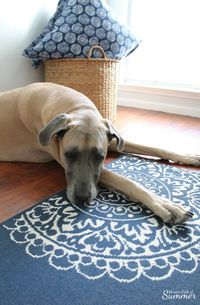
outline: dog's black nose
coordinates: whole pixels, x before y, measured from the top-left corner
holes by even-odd
[[[89,203],[89,202],[91,199],[91,189],[86,182],[82,182],[82,183],[77,184],[74,191],[75,191],[74,194],[75,195],[74,198],[76,203],[79,204]]]
[[[76,203],[79,204],[89,203],[91,196],[91,192],[89,191],[85,192],[81,194],[80,192],[80,194],[76,194],[75,199]]]

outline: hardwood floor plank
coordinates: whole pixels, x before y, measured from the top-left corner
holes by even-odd
[[[60,165],[55,161],[45,164],[18,163],[0,162],[0,222],[1,222],[22,211],[32,206],[37,202],[66,187],[66,185],[64,172]]]

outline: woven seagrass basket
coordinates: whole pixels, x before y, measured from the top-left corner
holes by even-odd
[[[88,58],[66,59],[49,59],[44,62],[45,77],[45,81],[60,84],[65,86],[70,87],[84,94],[92,100],[103,117],[112,121],[114,121],[116,117],[116,109],[117,89],[119,70],[119,60],[108,59],[103,49],[99,46],[95,46],[90,49],[88,54]],[[95,49],[100,51],[104,57],[101,58],[91,58],[92,53]]]

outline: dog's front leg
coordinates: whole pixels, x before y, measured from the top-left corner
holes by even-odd
[[[200,166],[200,155],[181,154],[171,151],[154,147],[147,146],[134,143],[127,141],[125,141],[124,145],[123,152],[132,154],[150,156],[161,158],[165,160],[170,160],[176,163],[186,164],[189,165]],[[110,150],[117,151],[116,143],[114,141],[110,144],[109,148]]]
[[[136,182],[132,181],[127,178],[117,174],[105,168],[102,171],[100,178],[100,183],[104,186],[110,190],[115,190],[126,195],[132,201],[144,204],[148,208],[156,215],[160,217],[164,222],[172,224],[180,224],[186,221],[194,215],[190,212],[187,212],[184,208],[179,205],[175,205],[169,200],[158,196],[148,190]]]

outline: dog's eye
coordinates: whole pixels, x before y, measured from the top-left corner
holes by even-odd
[[[99,153],[100,154],[96,154],[95,157],[95,159],[99,162],[103,161],[104,159],[104,155]]]
[[[76,151],[68,151],[70,152],[65,152],[65,156],[68,160],[72,161],[76,161],[78,159],[79,153]]]
[[[92,147],[91,154],[91,155],[94,161],[99,162],[103,161],[105,157],[104,151],[102,150],[100,150],[95,147],[93,149]]]

